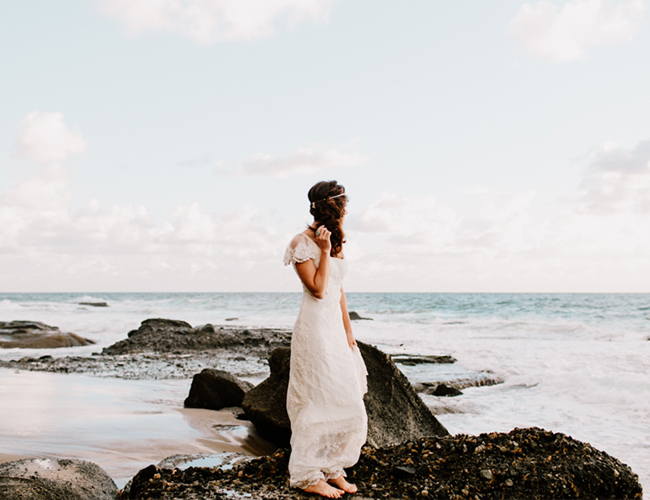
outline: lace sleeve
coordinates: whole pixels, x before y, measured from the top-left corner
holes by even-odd
[[[300,263],[305,262],[316,257],[314,250],[305,242],[299,239],[297,245],[293,246],[294,242],[292,241],[288,246],[285,252],[283,262],[285,266],[294,263]]]

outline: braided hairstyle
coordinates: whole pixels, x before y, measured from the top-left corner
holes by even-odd
[[[332,245],[330,255],[335,256],[341,253],[343,243],[345,243],[345,235],[342,228],[343,219],[348,197],[344,194],[346,189],[335,181],[322,181],[312,186],[308,193],[308,198],[311,203],[310,208],[310,212],[318,226],[323,224],[331,233],[330,241]],[[338,195],[342,195],[335,198],[333,198]]]

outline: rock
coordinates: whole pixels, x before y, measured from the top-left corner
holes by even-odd
[[[80,302],[79,305],[82,305],[96,307],[108,307],[108,304],[105,302]]]
[[[362,342],[358,343],[368,371],[368,393],[364,399],[368,416],[368,443],[377,447],[384,447],[427,436],[448,435],[448,431],[442,426],[414,390],[407,379],[397,368],[388,356],[376,348]],[[286,396],[290,365],[290,348],[280,348],[274,350],[269,358],[270,376],[264,381],[246,394],[242,407],[262,437],[280,446],[288,446],[291,434],[289,419],[286,410]]]
[[[350,311],[349,314],[350,320],[372,320],[372,318],[368,318],[362,317],[356,312],[354,311]]]
[[[260,436],[279,446],[288,446],[291,434],[289,418],[286,409],[286,399],[290,367],[290,361],[291,349],[283,346],[272,351],[269,357],[270,376],[258,385],[247,392],[242,403],[242,407],[250,420],[255,426]]]
[[[490,469],[484,469],[480,471],[481,478],[482,477],[488,481],[492,481],[494,478],[492,473]]]
[[[452,397],[462,395],[462,391],[456,388],[450,387],[444,384],[440,384],[436,386],[435,390],[429,390],[424,391],[426,394],[443,397]]]
[[[209,323],[195,328],[185,321],[164,319],[148,319],[143,321],[138,329],[130,331],[127,338],[103,349],[102,354],[107,355],[118,355],[143,352],[178,353],[188,351],[202,351],[210,349],[217,349],[239,347],[253,348],[258,347],[266,352],[266,344],[278,346],[289,342],[290,334],[281,330],[267,329],[245,330],[234,328],[216,327]]]
[[[347,470],[350,481],[357,485],[359,492],[353,498],[430,498],[447,500],[451,498],[516,499],[612,498],[621,499],[642,499],[642,490],[637,477],[627,466],[605,453],[562,434],[532,428],[515,430],[507,434],[499,433],[423,438],[397,446],[377,449],[367,446],[363,448],[358,463]],[[135,500],[162,499],[166,500],[215,499],[230,498],[233,491],[253,499],[293,499],[307,496],[288,486],[288,470],[289,450],[282,449],[271,455],[236,464],[231,468],[191,467],[184,470],[151,466],[139,472],[133,480],[130,498]],[[480,454],[463,452],[463,448],[473,449],[480,446],[487,450]]]
[[[414,366],[420,364],[454,364],[457,360],[451,356],[447,355],[435,356],[414,356],[404,354],[406,355],[396,355],[390,356],[393,362],[409,366]]]
[[[189,394],[184,403],[184,407],[195,408],[202,408],[215,410],[219,410],[226,407],[241,406],[244,396],[253,386],[251,383],[241,380],[227,372],[208,368],[203,370],[198,374],[194,375]]]
[[[118,491],[113,481],[100,467],[93,463],[79,460],[49,459],[28,459],[0,464],[0,498],[8,500],[115,500],[119,498]]]
[[[40,322],[32,321],[13,321],[9,322],[0,322],[0,348],[52,348],[82,346],[96,343],[94,341],[83,338],[73,333],[61,332],[57,326],[50,326]]]
[[[448,431],[438,421],[412,387],[404,374],[398,369],[389,356],[373,346],[358,341],[359,347],[368,371],[368,392],[365,398],[366,409],[368,416],[368,443],[377,447],[389,446],[424,437],[449,435]]]

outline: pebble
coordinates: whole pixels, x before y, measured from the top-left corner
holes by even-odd
[[[487,469],[483,469],[485,470],[481,470],[481,476],[485,479],[489,481],[492,481],[494,478],[492,473],[491,470]]]

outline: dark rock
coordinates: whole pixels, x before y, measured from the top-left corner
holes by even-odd
[[[96,307],[108,307],[108,304],[105,302],[80,302],[79,305],[82,305]]]
[[[416,475],[416,471],[413,467],[405,466],[394,466],[391,472],[394,476],[399,478],[404,479],[410,478]]]
[[[444,436],[450,434],[438,421],[414,390],[405,375],[398,369],[389,356],[373,346],[358,341],[359,347],[368,371],[368,392],[365,398],[365,402],[368,415],[368,443],[377,447],[385,447],[428,436]]]
[[[267,329],[243,330],[236,328],[216,328],[210,323],[193,328],[189,323],[179,320],[157,319],[146,319],[139,328],[128,333],[128,338],[117,342],[109,347],[103,349],[102,354],[109,355],[118,355],[145,352],[176,353],[180,354],[187,351],[200,351],[236,347],[252,347],[265,346],[267,341],[269,346],[282,344],[289,333],[283,331]],[[268,349],[262,349],[266,353]]]
[[[230,318],[225,318],[225,321],[234,321],[239,319],[236,317],[232,317]]]
[[[50,326],[40,322],[30,321],[13,321],[9,322],[0,322],[0,348],[52,348],[82,346],[96,343],[94,341],[83,338],[73,333],[61,332],[57,326]]]
[[[448,431],[442,426],[413,389],[407,379],[397,368],[388,356],[376,348],[362,342],[358,343],[368,371],[368,393],[365,397],[365,403],[368,416],[368,443],[378,447],[387,446],[426,436],[447,435]],[[290,348],[278,348],[273,351],[269,359],[270,377],[246,394],[242,406],[261,436],[279,446],[288,446],[291,433],[289,420],[286,410],[286,396],[290,365]]]
[[[425,391],[426,394],[435,395],[433,396],[452,397],[462,395],[462,391],[456,388],[448,386],[444,384],[440,384],[436,386],[435,390],[429,390]]]
[[[394,355],[390,357],[392,358],[393,362],[409,366],[414,366],[420,364],[454,364],[457,360],[451,356],[447,355],[435,356],[422,356],[400,355]]]
[[[118,491],[113,481],[100,467],[93,463],[79,460],[47,459],[28,459],[0,464],[0,498],[8,500],[115,500],[119,498]]]
[[[194,375],[189,394],[184,403],[184,407],[195,408],[203,408],[215,410],[219,410],[226,407],[240,406],[246,393],[254,386],[251,383],[241,380],[227,372],[219,370],[209,369],[204,369],[198,374]]]
[[[362,317],[356,312],[354,311],[350,311],[349,314],[350,320],[372,320],[372,318],[368,318]]]
[[[45,362],[43,361],[48,361],[48,362],[52,360],[54,358],[50,355],[45,355],[38,358],[38,361]]]
[[[359,492],[354,498],[429,498],[447,500],[451,498],[516,499],[614,498],[619,499],[642,499],[642,490],[637,477],[627,466],[605,453],[565,435],[534,428],[515,430],[507,434],[500,433],[423,438],[397,446],[378,449],[363,447],[358,463],[347,471],[350,481],[357,485]],[[139,500],[158,499],[165,500],[216,499],[229,498],[229,493],[234,491],[253,499],[282,499],[314,497],[288,487],[288,470],[289,450],[281,449],[272,455],[237,464],[230,469],[212,468],[163,469],[153,466],[144,469],[134,478],[130,498]]]
[[[255,426],[260,436],[279,446],[288,446],[291,434],[289,418],[286,409],[286,399],[290,367],[290,360],[291,350],[287,347],[281,347],[272,351],[269,360],[270,376],[254,388],[247,392],[242,403],[242,407],[250,420]]]
[[[453,390],[461,391],[463,389],[471,387],[480,387],[497,385],[503,383],[503,380],[486,372],[478,373],[479,377],[466,378],[458,379],[445,382],[443,385]],[[429,395],[441,395],[439,394],[434,394],[440,384],[439,382],[418,382],[411,385],[417,393],[423,393]]]

